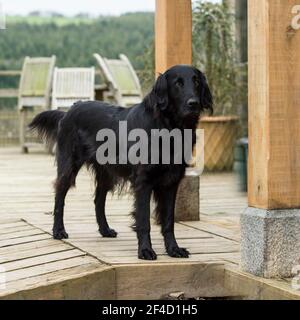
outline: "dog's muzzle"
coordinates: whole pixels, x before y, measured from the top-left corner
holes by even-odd
[[[187,113],[194,114],[196,114],[200,112],[200,100],[196,98],[191,98],[187,101],[186,105],[186,109]]]

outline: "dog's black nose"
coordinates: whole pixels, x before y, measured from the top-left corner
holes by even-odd
[[[190,98],[187,102],[188,107],[192,108],[196,108],[199,104],[199,102],[200,104],[199,99],[195,98]]]

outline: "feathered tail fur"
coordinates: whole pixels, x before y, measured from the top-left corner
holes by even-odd
[[[32,121],[29,125],[30,130],[35,131],[37,132],[39,137],[45,141],[48,144],[55,142],[57,138],[58,128],[60,120],[64,117],[65,113],[65,112],[57,110],[52,110],[50,111],[45,111],[37,115]]]

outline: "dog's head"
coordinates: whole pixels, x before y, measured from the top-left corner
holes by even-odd
[[[185,65],[178,65],[171,68],[159,76],[152,90],[146,99],[147,99],[149,107],[154,108],[157,112],[170,113],[174,112],[182,118],[199,117],[201,113],[207,110],[212,114],[213,112],[213,99],[204,74],[199,70],[194,67]]]

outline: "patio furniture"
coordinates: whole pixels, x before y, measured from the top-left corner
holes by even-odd
[[[104,95],[104,99],[123,106],[128,107],[141,102],[143,96],[140,83],[136,73],[131,64],[129,60],[124,54],[120,54],[119,59],[108,59],[103,57],[96,53],[95,52],[94,56],[97,61],[104,79],[110,91]]]
[[[26,135],[28,109],[33,109],[36,107],[43,109],[48,109],[50,106],[50,94],[52,81],[53,71],[55,65],[56,57],[52,56],[53,57],[37,57],[39,58],[26,57],[24,60],[19,86],[18,103],[18,107],[20,111],[20,144],[22,148],[22,152],[27,153],[30,143],[25,141],[30,139]]]
[[[94,100],[95,71],[94,67],[89,68],[55,68],[54,71],[53,83],[52,100],[51,109],[64,109],[69,108],[76,102],[80,100],[85,101]]]

